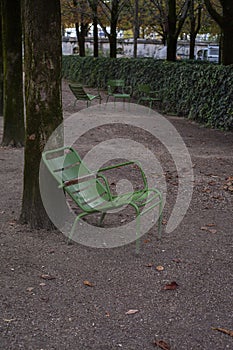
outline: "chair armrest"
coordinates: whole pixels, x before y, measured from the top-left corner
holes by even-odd
[[[137,165],[140,171],[144,185],[144,189],[148,189],[148,187],[147,180],[141,165],[140,162],[136,161],[129,161],[127,162],[121,163],[114,165],[102,168],[100,168],[97,172],[98,175],[101,171],[102,172],[117,168],[130,165]]]
[[[63,184],[62,184],[57,187],[62,188],[66,187],[77,184],[84,181],[89,180],[96,177],[96,173],[91,173],[84,176],[81,176],[77,178],[72,178],[74,179],[64,181]]]

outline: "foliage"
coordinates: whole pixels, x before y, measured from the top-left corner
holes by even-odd
[[[137,85],[141,83],[149,83],[154,90],[159,90],[162,98],[162,109],[164,113],[173,113],[190,118],[209,127],[218,128],[224,130],[233,130],[233,88],[232,84],[233,74],[233,66],[223,66],[204,62],[190,61],[169,62],[161,60],[156,60],[148,58],[138,59],[119,58],[117,59],[68,56],[63,56],[63,77],[70,80],[80,82],[86,85],[86,81],[91,86],[97,86],[106,89],[107,81],[114,78],[121,78],[125,79],[127,85],[132,85],[135,97],[136,95]]]

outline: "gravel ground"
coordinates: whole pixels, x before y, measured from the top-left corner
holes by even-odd
[[[233,177],[233,133],[204,128],[186,119],[169,116],[165,116],[179,132],[185,142],[191,156],[195,178],[193,197],[186,215],[180,225],[172,233],[163,233],[162,239],[158,241],[156,225],[141,239],[140,255],[135,255],[135,243],[111,249],[97,249],[78,244],[67,245],[65,236],[57,231],[33,230],[18,223],[22,194],[23,160],[23,149],[0,148],[0,178],[2,185],[0,201],[1,286],[0,291],[0,350],[52,350],[94,350],[114,349],[137,350],[163,349],[169,350],[218,350],[233,349],[233,337],[212,328],[222,328],[226,330],[233,330],[233,247],[232,242],[233,212],[233,193],[230,188]],[[164,227],[168,219],[177,193],[177,175],[171,158],[153,136],[143,131],[140,135],[140,141],[156,153],[163,166],[168,188],[167,200],[164,210]],[[80,142],[84,153],[98,142],[111,137],[126,135],[138,140],[137,130],[105,125],[94,133],[90,132]],[[74,98],[64,80],[63,85],[63,105],[65,117],[84,107],[85,103],[80,102],[73,106]],[[119,221],[119,216],[114,215],[106,220],[106,225],[113,225]],[[2,117],[0,117],[0,126],[2,135]]]

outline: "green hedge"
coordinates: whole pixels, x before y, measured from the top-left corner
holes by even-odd
[[[233,130],[233,66],[223,66],[214,64],[202,63],[192,61],[170,62],[159,60],[149,59],[137,59],[119,58],[115,59],[71,56],[63,56],[63,77],[69,80],[80,82],[86,85],[106,88],[107,82],[110,79],[124,78],[127,85],[133,86],[135,92],[138,83],[150,83],[153,89],[159,90],[163,100],[162,107],[164,113],[175,113],[178,115],[187,117],[207,126],[217,128],[224,130]]]

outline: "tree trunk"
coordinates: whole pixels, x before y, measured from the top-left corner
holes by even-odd
[[[22,60],[22,38],[21,15],[21,0],[2,0],[2,32],[3,52],[4,96],[4,106],[3,110],[4,122],[4,126],[2,144],[4,146],[10,145],[16,147],[24,145],[24,116],[23,93],[23,83]]]
[[[175,61],[176,59],[177,37],[176,39],[176,0],[168,0],[168,28],[167,47],[167,60],[170,61]]]
[[[109,38],[110,54],[110,58],[116,58],[117,52],[117,47],[116,34],[112,33],[107,37]]]
[[[96,16],[93,20],[93,39],[94,51],[93,53],[94,57],[98,57],[99,53],[99,49],[98,44],[99,46],[98,39],[98,24]]]
[[[0,4],[0,113],[1,117],[3,114],[3,59],[2,42],[2,17],[1,2]]]
[[[223,23],[223,40],[222,45],[223,43],[222,52],[222,63],[225,65],[229,65],[233,64],[233,1],[231,0],[225,0],[225,5],[223,8],[223,16],[224,20]]]
[[[20,220],[25,223],[29,223],[32,228],[44,228],[49,229],[53,226],[44,208],[41,198],[39,186],[39,170],[42,151],[49,137],[56,128],[62,121],[61,86],[61,29],[60,0],[49,1],[45,0],[36,1],[32,0],[25,0],[25,10],[24,14],[25,24],[24,32],[25,42],[25,84],[26,116],[27,122],[26,135],[23,196],[22,208]]]
[[[137,40],[139,36],[139,23],[138,18],[139,20],[138,15],[139,7],[138,0],[135,0],[134,15],[134,47],[133,54],[135,59],[137,56]]]
[[[232,41],[233,33],[233,2],[232,0],[228,0],[220,1],[222,7],[222,11],[217,12],[210,0],[204,0],[207,9],[212,18],[217,22],[220,27],[222,31],[222,63],[225,65],[229,65],[233,64],[233,39]]]
[[[91,4],[92,5],[93,17],[93,39],[94,53],[93,51],[94,57],[98,57],[99,53],[98,42],[98,17],[97,10],[98,0],[94,0]]]
[[[87,34],[87,32],[88,24],[81,22],[80,25],[80,30],[79,27],[79,23],[76,23],[76,32],[78,41],[79,49],[79,54],[81,57],[85,57],[85,38]]]

